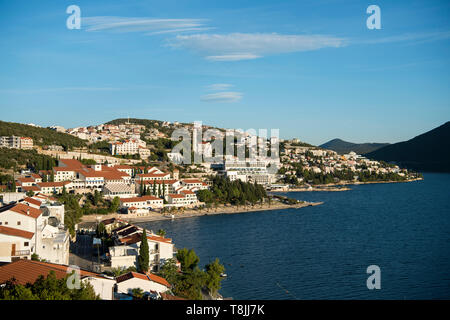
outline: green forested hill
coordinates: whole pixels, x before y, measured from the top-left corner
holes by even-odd
[[[36,127],[18,123],[0,121],[0,136],[13,136],[31,137],[35,145],[58,145],[62,146],[66,149],[70,149],[74,147],[81,147],[86,146],[86,142],[83,140],[65,133],[61,133],[47,128]]]
[[[358,154],[363,154],[368,153],[389,145],[389,143],[353,143],[341,140],[342,139],[333,139],[319,146],[322,148],[332,150],[340,154],[345,154],[353,151]]]

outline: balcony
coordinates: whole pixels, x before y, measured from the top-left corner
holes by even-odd
[[[15,250],[14,252],[13,250],[11,256],[25,256],[30,255],[30,250]]]

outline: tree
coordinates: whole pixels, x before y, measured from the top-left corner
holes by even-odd
[[[159,229],[157,233],[159,236],[164,237],[166,235],[166,231],[163,229]]]
[[[142,300],[144,296],[144,292],[143,289],[139,288],[133,288],[131,291],[131,293],[133,297],[133,299],[138,300]]]
[[[190,300],[202,300],[201,290],[204,286],[206,281],[206,274],[197,267],[194,268],[194,269],[182,275],[182,279],[179,285],[176,289],[176,293],[185,297]]]
[[[217,258],[212,262],[210,263],[205,266],[206,272],[206,286],[209,290],[212,295],[215,296],[220,288],[221,288],[221,280],[222,282],[221,274],[225,272],[225,267],[221,264],[220,263],[218,258]]]
[[[146,234],[146,230],[144,229],[142,234],[141,243],[139,248],[138,265],[138,271],[142,273],[146,273],[148,271],[149,267],[149,249],[148,242]]]
[[[161,268],[159,274],[159,275],[167,280],[173,287],[177,287],[178,283],[180,280],[180,273],[178,272],[178,268],[174,259],[172,258],[167,260],[166,260],[164,264]]]
[[[183,272],[192,271],[198,264],[200,259],[198,257],[193,249],[188,250],[187,248],[184,248],[180,250],[179,249],[176,256],[178,261],[181,263],[181,269]]]
[[[110,207],[110,211],[113,212],[117,212],[119,209],[120,205],[120,201],[119,197],[116,196],[111,202]]]
[[[102,197],[101,193],[97,190],[94,191],[93,199],[93,203],[95,206],[99,205],[100,201],[101,201]]]
[[[97,227],[96,232],[97,237],[100,238],[104,237],[106,233],[106,229],[104,224],[102,223],[104,222],[100,222]]]

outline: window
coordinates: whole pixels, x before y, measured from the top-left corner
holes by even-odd
[[[8,222],[6,220],[5,225],[8,225]]]
[[[17,221],[17,225],[21,225],[21,221]]]
[[[24,246],[27,247],[29,246],[29,242],[24,242]]]

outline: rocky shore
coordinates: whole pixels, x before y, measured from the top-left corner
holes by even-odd
[[[270,204],[240,206],[226,206],[222,205],[215,208],[195,210],[193,209],[188,209],[171,213],[164,213],[150,212],[149,214],[141,216],[136,216],[128,214],[123,214],[95,215],[82,216],[82,220],[79,224],[80,227],[85,227],[99,221],[111,218],[116,218],[133,223],[166,220],[203,216],[223,214],[235,214],[239,213],[263,211],[274,210],[279,210],[292,208],[297,209],[306,207],[319,205],[324,202],[301,202],[294,204],[287,204],[276,201]]]
[[[370,181],[364,182],[354,181],[338,182],[340,183],[331,184],[317,185],[309,187],[302,187],[290,188],[286,190],[281,190],[271,191],[271,193],[297,192],[318,191],[327,191],[332,192],[347,191],[352,189],[346,186],[351,185],[373,184],[386,183],[404,183],[423,180],[423,178],[416,178],[414,179],[410,179],[403,181]]]

